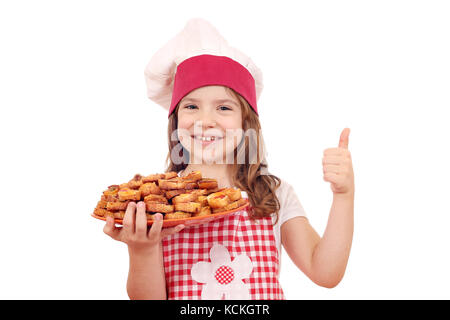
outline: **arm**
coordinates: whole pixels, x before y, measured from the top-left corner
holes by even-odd
[[[348,147],[349,129],[345,128],[341,134],[338,148],[329,148],[324,151],[323,166],[324,180],[330,182],[330,186],[333,193],[333,200],[326,229],[321,239],[305,218],[298,217],[287,221],[282,225],[281,230],[282,243],[294,263],[313,281],[322,286],[330,288],[335,287],[342,279],[346,268],[352,243],[354,222],[353,223],[354,209],[354,178],[351,157]]]
[[[312,260],[313,269],[318,279],[332,287],[336,286],[342,280],[346,268],[350,253],[353,235],[354,198],[353,194],[334,194],[333,201],[326,229],[322,238],[314,249]]]
[[[281,230],[283,246],[294,263],[315,283],[321,286],[329,288],[335,287],[342,279],[346,268],[350,252],[353,234],[353,195],[340,195],[338,194],[333,196],[333,201],[326,229],[322,238],[317,233],[311,226],[306,218],[302,217],[297,217],[289,220],[282,225]]]
[[[162,229],[163,221],[163,216],[159,213],[154,214],[154,221],[152,227],[148,230],[144,202],[139,202],[137,206],[134,202],[129,202],[123,221],[123,227],[116,227],[112,217],[107,217],[107,221],[103,231],[115,240],[125,242],[128,246],[130,264],[127,285],[127,291],[130,299],[142,300],[145,299],[156,299],[160,300],[167,299],[163,261],[162,240],[165,237],[180,231],[184,228],[184,225],[178,225],[175,227]]]
[[[163,261],[162,246],[160,243],[158,246],[147,251],[141,252],[129,248],[129,269],[127,285],[127,292],[130,299],[135,300],[141,300],[145,299],[154,300],[166,300],[166,290],[164,268]]]

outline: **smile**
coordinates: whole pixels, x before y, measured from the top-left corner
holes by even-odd
[[[222,137],[214,136],[191,136],[195,139],[203,142],[209,142],[216,141],[222,139]]]

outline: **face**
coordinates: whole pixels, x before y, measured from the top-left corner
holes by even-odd
[[[239,101],[222,86],[216,85],[202,87],[192,91],[181,100],[178,109],[178,137],[183,147],[189,151],[191,163],[233,163],[233,152],[236,148],[241,140],[243,135],[242,130],[242,111]]]

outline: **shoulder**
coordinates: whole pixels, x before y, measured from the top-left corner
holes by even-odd
[[[278,188],[277,188],[275,192],[280,202],[280,204],[287,201],[293,197],[297,197],[297,195],[292,185],[285,180],[284,179],[280,179],[280,184]]]
[[[298,216],[302,216],[306,217],[306,213],[299,198],[292,185],[284,179],[280,179],[280,185],[275,191],[280,204],[279,217],[280,226],[281,225],[288,220],[294,217]]]
[[[293,192],[293,188],[291,184],[290,184],[285,180],[280,178],[280,184],[276,191],[277,196],[283,196],[289,193]]]

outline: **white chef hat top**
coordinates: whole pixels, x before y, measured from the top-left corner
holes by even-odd
[[[195,18],[188,21],[183,30],[170,40],[155,53],[147,65],[144,72],[147,88],[147,94],[149,98],[169,111],[169,116],[177,103],[188,93],[194,89],[209,84],[221,84],[233,88],[247,100],[257,114],[256,102],[259,98],[263,88],[262,72],[249,57],[237,49],[228,45],[227,41],[223,38],[212,24],[201,18]],[[178,67],[183,62],[190,74],[195,73],[196,79],[186,75],[187,71],[182,73]],[[214,58],[213,60],[199,59],[204,57]],[[190,63],[191,67],[187,68]]]

